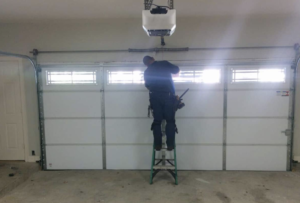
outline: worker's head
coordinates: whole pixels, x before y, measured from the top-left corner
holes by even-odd
[[[153,57],[149,56],[145,56],[143,59],[143,63],[147,66],[151,65],[154,61],[155,63],[155,59]]]

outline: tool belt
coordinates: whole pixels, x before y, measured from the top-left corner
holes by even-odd
[[[182,99],[185,94],[189,91],[189,87],[180,97],[176,95],[174,95],[174,111],[175,113],[178,109],[182,109],[185,105],[186,104],[181,101],[184,99]],[[151,106],[151,102],[148,107],[148,116],[150,119],[150,112],[152,115],[153,118],[153,110]],[[149,92],[149,98],[151,93],[152,92]],[[170,95],[172,93],[166,93]],[[150,98],[149,99],[150,101]]]
[[[182,98],[189,90],[188,88],[180,97],[176,95],[173,96],[174,102],[174,112],[175,112],[179,109],[183,108],[185,105],[182,101],[183,99]],[[151,102],[148,107],[148,116],[150,119],[150,115],[151,113],[153,118],[153,110],[151,106]],[[175,123],[175,131],[178,135],[178,129]],[[153,127],[155,123],[153,122],[151,126],[151,132],[153,129]],[[149,98],[151,93],[150,91]],[[170,94],[172,93],[168,93],[166,94]],[[150,101],[150,98],[149,99]]]

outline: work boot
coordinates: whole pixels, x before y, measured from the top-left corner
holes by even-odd
[[[175,148],[172,146],[168,146],[167,149],[169,151],[171,151]]]
[[[155,150],[158,151],[160,151],[162,147],[160,146],[155,146]]]

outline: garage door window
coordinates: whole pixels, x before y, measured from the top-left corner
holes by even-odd
[[[177,75],[173,75],[173,79],[175,83],[220,83],[220,70],[216,69],[210,69],[208,70],[197,70],[179,71],[181,72]]]
[[[232,81],[233,83],[250,82],[285,82],[286,74],[285,68],[275,68],[265,69],[267,68],[257,69],[254,68],[250,69],[232,69]]]
[[[97,84],[97,71],[95,70],[91,71],[46,71],[46,84],[49,85],[62,85],[64,84],[69,85],[88,84]]]
[[[180,73],[172,76],[175,83],[220,83],[220,77],[221,79],[220,70],[216,69],[210,69],[208,70],[188,70],[180,71]],[[144,82],[144,72],[142,71],[110,71],[109,69],[108,74],[108,84],[143,84]]]
[[[141,71],[108,71],[108,83],[111,84],[140,84],[144,83],[143,74],[143,72]]]

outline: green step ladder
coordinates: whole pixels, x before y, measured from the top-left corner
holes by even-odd
[[[174,148],[170,153],[174,152],[174,159],[172,159],[166,158],[167,147],[166,146],[166,136],[164,131],[163,130],[162,145],[162,149],[160,150],[161,154],[161,158],[157,159],[156,156],[156,152],[154,143],[153,145],[152,154],[151,171],[150,180],[150,184],[153,184],[153,179],[158,172],[163,171],[167,171],[172,175],[175,180],[175,185],[178,185],[177,165],[176,154],[176,143],[174,143]],[[161,129],[165,129],[165,122],[163,122],[162,125],[163,128]]]

